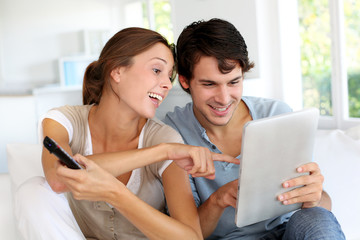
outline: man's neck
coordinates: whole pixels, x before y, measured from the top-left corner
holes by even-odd
[[[219,126],[220,125],[215,125],[208,122],[206,124],[202,124],[207,133],[221,138],[221,136],[225,136],[232,132],[236,129],[243,128],[244,124],[250,120],[251,120],[251,116],[248,108],[244,101],[241,101],[234,112],[233,116],[231,118],[227,124]]]
[[[252,120],[249,109],[243,101],[241,101],[238,106],[229,122],[225,125],[221,126],[211,125],[209,124],[204,127],[211,142],[216,145],[218,149],[222,152],[237,158],[241,151],[242,135],[243,127],[247,122]]]

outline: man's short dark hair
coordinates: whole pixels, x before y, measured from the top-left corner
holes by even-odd
[[[184,28],[177,41],[177,54],[178,74],[184,76],[189,82],[193,77],[193,72],[195,64],[198,63],[202,56],[208,56],[217,58],[219,71],[223,73],[227,73],[233,70],[236,66],[234,61],[240,65],[243,73],[248,72],[255,64],[249,61],[247,47],[245,42],[242,36],[235,26],[229,22],[221,19],[214,18],[207,21],[196,21]],[[189,89],[183,89],[186,91],[189,93]]]

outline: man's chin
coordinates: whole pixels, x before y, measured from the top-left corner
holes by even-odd
[[[227,117],[226,118],[224,117],[222,118],[215,118],[217,119],[212,118],[208,118],[208,122],[215,126],[226,126],[229,122],[231,118]]]

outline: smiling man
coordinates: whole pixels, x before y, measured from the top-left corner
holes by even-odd
[[[243,38],[237,29],[229,22],[219,19],[212,20],[195,22],[185,28],[179,37],[177,44],[179,82],[184,90],[191,95],[193,101],[182,108],[176,108],[174,112],[167,114],[164,121],[180,133],[187,144],[207,147],[214,152],[228,154],[239,159],[241,152],[242,128],[249,121],[292,111],[288,105],[280,101],[262,98],[242,96],[244,75],[255,65],[249,61],[247,47]],[[304,186],[278,196],[278,200],[285,204],[302,203],[302,210],[285,214],[281,216],[238,229],[235,224],[235,212],[238,181],[239,166],[230,163],[215,162],[216,176],[214,180],[190,177],[194,198],[198,207],[203,235],[208,239],[345,239],[340,226],[333,214],[329,211],[331,207],[331,201],[328,195],[322,190],[323,182],[323,177],[317,163],[311,163],[303,165],[297,171],[310,173],[305,177],[304,176],[283,182],[283,187]]]

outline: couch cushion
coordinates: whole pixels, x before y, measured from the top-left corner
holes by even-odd
[[[360,218],[356,217],[355,213],[360,213],[360,191],[358,191],[360,184],[360,176],[359,172],[360,168],[360,126],[347,130],[348,131],[336,130],[319,130],[317,133],[314,152],[314,160],[318,163],[325,178],[324,185],[324,190],[328,192],[332,200],[332,209],[342,227],[347,239],[360,239],[360,233],[358,229],[360,225]]]
[[[25,181],[30,178],[34,176],[44,176],[42,168],[41,159],[42,146],[39,144],[25,144],[17,143],[15,144],[7,144],[6,148],[8,165],[10,178],[12,186],[12,190],[14,191]]]

